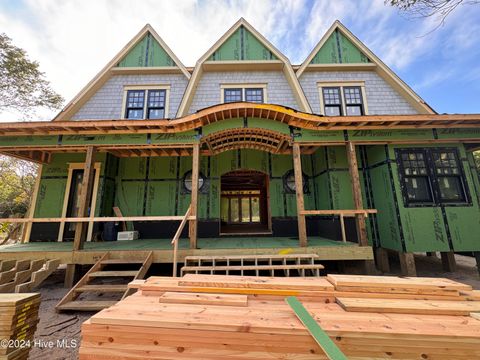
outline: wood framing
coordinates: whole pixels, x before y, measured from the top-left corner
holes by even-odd
[[[355,145],[351,142],[347,142],[347,156],[349,167],[349,171],[352,184],[352,190],[353,196],[354,206],[356,210],[363,210],[363,204],[359,174],[356,153]],[[368,239],[366,227],[365,213],[361,213],[356,215],[356,227],[357,231],[358,241],[361,246],[368,246]]]
[[[199,177],[200,155],[200,146],[198,143],[193,146],[192,163],[192,181],[191,196],[190,215],[196,218],[194,220],[190,220],[189,224],[189,228],[190,248],[194,249],[197,248],[197,229],[198,223],[197,219],[198,197],[198,192],[199,188],[198,185]]]
[[[433,114],[435,113],[425,101],[419,96],[384,63],[338,20],[336,20],[315,47],[296,72],[298,79],[308,67],[320,68],[322,70],[326,68],[330,70],[351,70],[352,67],[364,69],[368,69],[372,68],[386,81],[395,89],[404,96],[407,101],[421,114]],[[315,56],[336,29],[338,30],[360,50],[365,54],[374,65],[366,64],[324,64],[316,65],[310,64]]]
[[[95,213],[97,199],[101,168],[101,163],[96,161],[94,165],[95,173],[93,185],[93,191],[91,201],[91,207],[93,211],[91,211],[89,217],[93,219],[88,224],[87,236],[86,241],[91,241],[92,237],[93,229],[93,220]],[[74,170],[83,169],[85,168],[85,163],[70,163],[69,166],[68,174],[65,191],[61,218],[65,219],[67,216],[68,203],[70,195],[71,186],[73,173]],[[62,243],[64,234],[65,226],[65,222],[60,222],[60,224],[57,241]],[[77,217],[82,217],[79,213]]]
[[[85,217],[89,216],[88,211],[92,196],[94,179],[94,164],[95,149],[93,146],[89,146],[86,153],[83,177],[82,182],[82,190],[79,199],[78,215],[81,217]],[[73,250],[81,250],[87,237],[88,223],[76,223],[75,236],[73,246]],[[94,212],[93,208],[89,211]]]
[[[301,157],[300,146],[298,143],[293,143],[293,159],[295,182],[296,201],[297,209],[298,232],[299,238],[299,246],[303,247],[307,247],[307,239],[306,224],[305,215],[303,215],[304,208],[303,177],[301,161]]]

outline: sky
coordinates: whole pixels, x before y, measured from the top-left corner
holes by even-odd
[[[392,7],[385,5],[383,0],[243,0],[0,0],[0,32],[6,33],[16,45],[26,50],[32,60],[36,60],[55,90],[65,98],[65,103],[71,100],[120,50],[146,23],[150,23],[178,57],[187,66],[194,66],[196,61],[242,16],[267,38],[295,64],[301,64],[333,22],[338,19],[418,93],[423,99],[439,113],[480,113],[480,5],[461,6],[447,18],[444,25],[437,28],[438,20],[434,18],[413,18]],[[56,111],[42,110],[32,120],[50,120]],[[5,112],[0,114],[0,121],[21,121],[18,114]]]

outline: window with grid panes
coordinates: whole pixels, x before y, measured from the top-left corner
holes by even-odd
[[[148,90],[147,113],[147,119],[161,119],[165,118],[165,110],[166,94],[166,90]]]
[[[403,171],[404,191],[406,195],[405,197],[408,203],[433,203],[433,194],[427,166],[427,161],[426,154],[422,151],[413,151],[405,150],[400,152],[401,170]]]
[[[434,150],[432,154],[434,164],[435,174],[437,179],[439,195],[439,200],[442,202],[466,202],[466,195],[462,173],[460,169],[460,164],[455,151]]]
[[[262,103],[264,102],[263,97],[263,89],[261,88],[246,88],[245,91],[245,101],[255,103]]]
[[[343,87],[345,106],[346,116],[360,116],[364,114],[363,107],[362,95],[360,87]]]
[[[126,108],[126,112],[125,117],[128,119],[143,119],[144,117],[145,90],[128,90],[127,93]]]
[[[224,89],[224,103],[237,102],[243,101],[242,100],[242,89],[240,88],[234,88],[230,89]]]
[[[324,106],[326,116],[342,116],[342,107],[340,87],[323,87],[322,90]]]

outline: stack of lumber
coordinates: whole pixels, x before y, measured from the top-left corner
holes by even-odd
[[[318,324],[349,359],[480,359],[480,320],[474,317],[480,310],[480,295],[469,286],[446,279],[438,279],[333,275],[317,278],[276,278],[189,274],[181,278],[152,277],[147,280],[132,283],[139,291],[111,307],[96,314],[83,324],[80,359],[235,359],[239,360],[256,359],[331,359],[316,342],[285,300],[286,296],[296,296]]]
[[[7,360],[27,359],[38,321],[38,311],[40,303],[40,294],[32,293],[17,294],[13,293],[11,294],[0,294],[0,360]]]

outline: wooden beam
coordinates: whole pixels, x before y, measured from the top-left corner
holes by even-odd
[[[354,208],[357,210],[363,210],[363,203],[358,168],[355,146],[352,142],[347,142],[347,147],[346,145],[350,177],[351,178],[353,198],[354,202]],[[355,216],[356,220],[356,224],[358,240],[360,246],[368,246],[367,232],[366,228],[365,215],[364,213],[360,213]]]
[[[89,146],[86,153],[85,164],[82,182],[81,192],[79,198],[79,202],[78,215],[81,217],[89,217],[88,210],[90,206],[93,191],[94,177],[94,161],[95,149],[93,146]],[[76,224],[73,248],[74,251],[83,249],[83,245],[87,236],[88,223],[82,222]],[[91,209],[93,212],[95,209]]]
[[[456,269],[456,263],[454,254],[453,250],[449,252],[441,252],[441,258],[442,262],[443,270],[447,272],[454,272]]]
[[[190,220],[189,224],[189,228],[190,248],[195,249],[197,246],[197,223],[198,225],[197,216],[198,192],[199,171],[200,155],[200,146],[198,143],[193,145],[192,166],[192,181],[191,200],[190,215],[195,217],[195,220]]]
[[[403,276],[412,277],[417,276],[414,255],[413,253],[405,253],[399,252],[398,254],[400,262],[401,270],[401,272]]]
[[[306,226],[305,215],[303,215],[304,207],[303,181],[302,177],[301,154],[300,147],[299,143],[293,143],[293,158],[294,166],[295,184],[296,194],[297,216],[298,225],[299,241],[299,246],[303,247],[307,246],[307,239]]]
[[[39,165],[38,169],[37,170],[37,177],[35,183],[34,190],[31,198],[29,207],[28,218],[29,220],[33,218],[35,210],[38,193],[40,185],[43,166],[44,165]],[[25,243],[30,241],[30,237],[32,228],[32,222],[27,222],[24,227],[22,235],[22,243]]]

